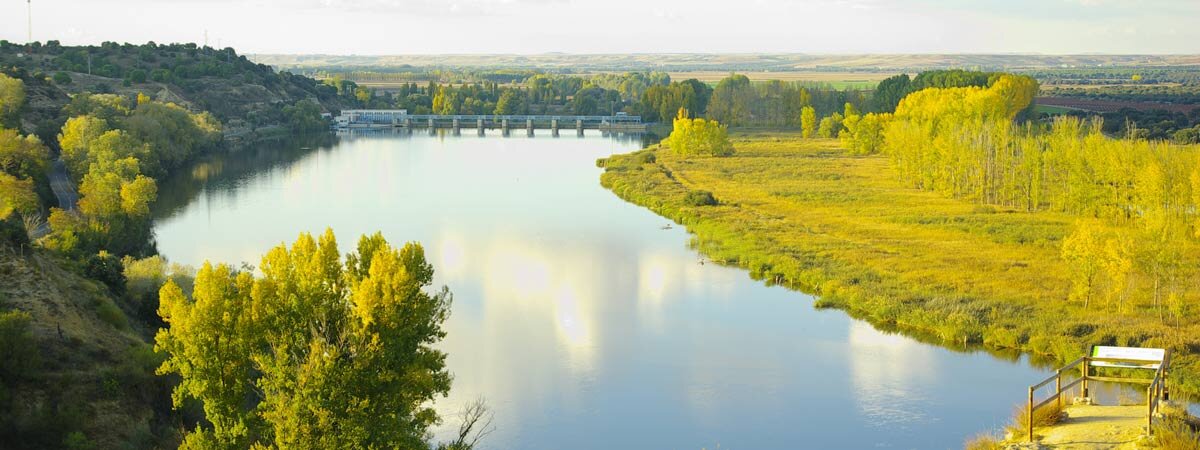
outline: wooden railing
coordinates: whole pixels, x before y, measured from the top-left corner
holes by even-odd
[[[1168,399],[1169,394],[1167,388],[1167,372],[1170,360],[1170,353],[1168,350],[1163,362],[1156,371],[1153,379],[1147,389],[1147,431],[1149,435],[1153,435],[1153,425],[1154,417],[1158,410],[1161,400]]]
[[[1162,362],[1156,370],[1153,379],[1095,376],[1090,373],[1093,362],[1146,364],[1146,361],[1116,358],[1103,358],[1084,356],[1056,370],[1055,374],[1028,388],[1027,417],[1027,426],[1028,438],[1031,443],[1034,439],[1033,429],[1035,413],[1046,406],[1056,402],[1059,409],[1063,409],[1063,395],[1076,386],[1080,386],[1081,397],[1089,397],[1088,381],[1103,381],[1133,383],[1149,383],[1147,390],[1147,434],[1153,434],[1153,419],[1162,400],[1170,398],[1167,386],[1167,377],[1170,358],[1169,350]],[[1035,404],[1035,391],[1051,383],[1055,382],[1055,392]],[[1071,373],[1077,365],[1081,376],[1064,385],[1063,380],[1064,373]]]

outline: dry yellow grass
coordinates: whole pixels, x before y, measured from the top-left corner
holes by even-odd
[[[1150,305],[1130,305],[1123,313],[1101,301],[1086,310],[1080,303],[1067,301],[1070,269],[1060,256],[1061,238],[1070,231],[1076,218],[1058,213],[1028,213],[980,206],[907,187],[883,156],[849,157],[835,140],[803,140],[794,134],[754,133],[735,136],[736,155],[725,158],[680,158],[668,150],[652,149],[656,161],[621,154],[601,163],[607,168],[601,182],[623,198],[649,208],[688,227],[698,248],[715,260],[747,268],[756,277],[819,295],[818,305],[837,307],[881,326],[891,326],[950,345],[983,344],[989,348],[1020,349],[1064,361],[1077,358],[1092,344],[1171,347],[1177,349],[1175,389],[1196,392],[1198,380],[1191,376],[1195,359],[1188,351],[1200,342],[1200,325],[1193,319],[1163,321]],[[688,207],[682,199],[692,190],[712,191],[719,206]]]

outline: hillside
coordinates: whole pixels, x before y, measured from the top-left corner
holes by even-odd
[[[7,412],[0,420],[0,440],[9,448],[131,448],[172,447],[177,444],[176,429],[184,424],[169,418],[179,416],[169,409],[169,380],[153,375],[159,361],[145,340],[148,331],[129,319],[105,285],[85,278],[67,268],[72,265],[41,250],[18,251],[0,242],[0,329],[0,408]]]
[[[0,41],[0,68],[24,80],[28,90],[27,110],[23,116],[23,128],[29,131],[57,128],[62,123],[52,123],[69,100],[69,95],[81,93],[115,93],[131,97],[143,93],[158,101],[176,103],[195,112],[208,111],[221,121],[227,136],[240,136],[256,129],[282,125],[286,121],[282,108],[307,99],[319,104],[323,112],[335,112],[354,103],[353,96],[340,96],[338,89],[306,77],[276,71],[266,65],[253,62],[229,48],[220,50],[188,44],[159,45],[152,42],[143,45],[121,44],[107,42],[98,46],[61,46],[56,41],[28,46]]]

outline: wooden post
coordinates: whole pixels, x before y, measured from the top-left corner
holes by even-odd
[[[1027,423],[1028,427],[1028,439],[1030,443],[1034,441],[1033,427],[1034,419],[1033,421],[1034,388],[1031,386],[1028,391]]]
[[[1089,397],[1089,392],[1088,383],[1090,360],[1088,357],[1085,357],[1082,362],[1081,369],[1082,380],[1081,389],[1081,397],[1085,399]]]
[[[1056,373],[1055,388],[1058,396],[1057,401],[1059,410],[1061,411],[1063,407],[1063,400],[1061,384],[1062,376],[1062,370],[1057,368]]]
[[[1153,435],[1153,424],[1154,404],[1153,391],[1156,386],[1148,386],[1147,389],[1148,408],[1147,421],[1147,435]]]

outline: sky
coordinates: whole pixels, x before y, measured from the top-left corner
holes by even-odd
[[[1200,53],[1200,0],[582,0],[32,0],[34,40],[59,40],[64,44],[95,44],[105,41],[140,43],[197,42],[220,47],[232,46],[242,54],[332,54],[336,55],[604,53],[952,53],[1129,54]],[[25,43],[27,32],[26,0],[0,0],[0,39]]]

